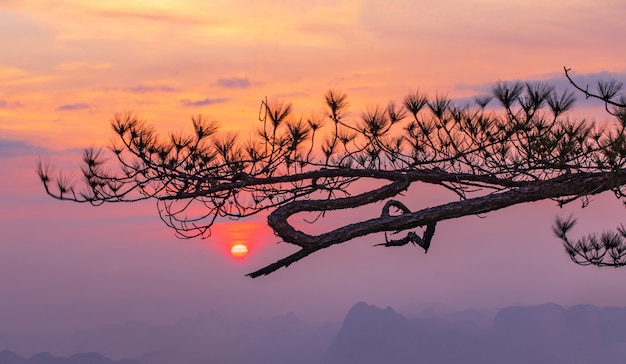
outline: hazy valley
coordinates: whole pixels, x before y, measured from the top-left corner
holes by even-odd
[[[361,302],[351,308],[342,322],[316,326],[304,323],[291,313],[267,319],[236,322],[214,312],[183,319],[173,325],[158,325],[135,321],[67,334],[46,335],[21,332],[0,332],[0,364],[78,364],[83,363],[106,364],[243,363],[332,363],[481,363],[571,363],[614,362],[626,354],[626,308],[616,307],[601,308],[591,305],[578,305],[567,308],[554,304],[520,307],[508,307],[495,312],[471,310],[456,311],[427,307],[418,312],[405,307],[403,316],[391,307],[381,308]]]

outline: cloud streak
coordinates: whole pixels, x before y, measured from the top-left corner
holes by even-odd
[[[4,139],[0,139],[0,158],[9,158],[13,157],[35,155],[40,154],[44,154],[50,152],[44,148],[38,147],[26,141],[20,140]]]
[[[167,85],[151,85],[139,84],[139,85],[125,89],[128,91],[134,93],[144,94],[149,93],[156,93],[161,92],[165,93],[177,91],[175,88]]]
[[[167,14],[155,12],[124,10],[91,9],[86,11],[95,15],[110,18],[125,18],[139,20],[144,20],[161,23],[189,25],[202,25],[214,23],[217,23],[217,19],[208,20],[189,14]]]
[[[233,77],[231,78],[221,78],[217,80],[217,84],[220,86],[227,88],[247,88],[250,86],[250,82],[248,78],[241,78]]]
[[[15,109],[20,108],[24,106],[21,102],[17,100],[9,101],[0,99],[0,109]]]
[[[518,79],[502,80],[511,83],[518,82],[534,84],[537,83],[544,83],[554,87],[555,91],[560,94],[566,91],[574,92],[577,101],[576,106],[600,106],[603,104],[597,100],[591,99],[585,99],[581,93],[577,92],[566,77],[564,73],[558,74],[549,74],[544,77],[529,79]],[[587,88],[592,92],[597,92],[598,82],[605,81],[615,80],[626,85],[626,73],[622,72],[613,72],[605,71],[589,73],[576,73],[574,69],[570,75],[577,84],[583,88]],[[474,98],[478,96],[491,96],[493,83],[462,84],[460,83],[455,86],[455,90],[473,92],[472,96],[452,99],[459,105],[468,104],[474,104]],[[489,106],[496,107],[500,107],[496,100],[492,100]]]
[[[223,103],[229,100],[227,98],[223,98],[219,97],[221,98],[207,98],[199,100],[181,99],[180,102],[183,106],[190,107],[205,106],[215,104]]]
[[[76,103],[72,104],[68,104],[62,105],[56,108],[57,111],[73,111],[89,109],[91,108],[91,105],[84,103]]]

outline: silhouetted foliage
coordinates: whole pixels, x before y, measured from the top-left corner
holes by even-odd
[[[236,134],[220,133],[215,119],[203,116],[192,117],[193,134],[172,133],[169,137],[159,137],[153,128],[132,113],[117,114],[111,123],[119,141],[107,149],[85,149],[83,159],[81,187],[72,185],[64,174],[54,177],[48,164],[40,163],[39,174],[47,193],[56,198],[94,204],[155,199],[160,217],[180,238],[207,237],[211,235],[211,226],[220,218],[238,219],[268,211],[268,224],[282,241],[300,247],[297,252],[250,274],[254,277],[270,273],[325,248],[374,233],[384,233],[386,247],[414,244],[428,251],[438,221],[485,213],[521,203],[551,199],[562,205],[610,190],[621,200],[626,179],[625,103],[618,81],[599,82],[596,93],[575,84],[566,68],[566,76],[585,97],[601,100],[618,122],[604,127],[584,120],[573,121],[563,117],[574,105],[574,94],[569,91],[559,93],[550,85],[543,83],[499,82],[492,86],[492,96],[477,97],[474,105],[457,105],[444,95],[429,96],[419,91],[408,93],[401,105],[391,102],[385,107],[370,107],[358,117],[349,116],[347,95],[337,90],[328,91],[325,97],[326,113],[307,118],[294,116],[291,103],[262,101],[259,115],[260,125],[255,137],[244,140]],[[621,266],[626,263],[624,229],[571,243],[567,235],[575,220],[558,220],[554,228],[573,260],[580,264]],[[329,211],[355,208],[384,201],[382,214],[317,235],[308,234],[296,229],[288,220],[294,214],[315,213],[322,217]],[[457,198],[448,203],[413,211],[397,198],[412,185],[417,183],[436,185],[454,192]],[[359,193],[364,185],[355,182],[372,180],[379,187]],[[501,104],[502,113],[486,107],[494,99]],[[390,240],[388,234],[405,234],[404,238]],[[424,226],[424,232],[409,231]]]

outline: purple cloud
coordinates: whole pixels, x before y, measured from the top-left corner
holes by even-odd
[[[181,99],[180,102],[183,106],[193,107],[198,106],[203,106],[221,103],[225,102],[229,99],[223,98],[204,98],[206,99],[199,100]]]
[[[153,92],[171,92],[175,91],[175,88],[165,85],[151,85],[139,84],[139,85],[126,89],[129,91],[135,93],[139,93],[141,94]]]
[[[587,99],[580,93],[576,91],[562,72],[561,73],[549,74],[542,78],[522,80],[504,80],[502,81],[514,82],[545,83],[555,87],[555,91],[559,94],[565,91],[573,91],[576,98],[576,106],[603,106],[597,100],[591,99]],[[615,80],[626,85],[626,73],[619,73],[603,71],[594,73],[580,73],[572,72],[571,76],[578,85],[584,88],[588,87],[591,92],[597,92],[598,81],[606,81]],[[492,96],[492,84],[488,83],[467,84],[463,83],[455,84],[455,90],[467,91],[471,91],[477,96]],[[471,97],[457,98],[453,100],[457,105],[462,105],[466,104],[470,105],[474,105],[474,96]],[[496,99],[490,102],[488,107],[498,109],[501,107]]]
[[[20,101],[16,100],[12,101],[1,100],[0,98],[0,109],[14,109],[18,108],[23,107],[23,105]]]
[[[44,154],[49,152],[47,149],[40,147],[34,145],[29,142],[22,140],[0,139],[0,158],[5,157],[27,156],[28,155]]]
[[[217,82],[220,86],[228,88],[245,88],[249,87],[250,83],[250,81],[246,78],[240,78],[235,77],[231,78],[222,78],[217,80]]]
[[[76,103],[74,104],[70,104],[62,105],[56,108],[57,111],[69,111],[80,110],[89,109],[92,107],[88,104],[82,103]]]

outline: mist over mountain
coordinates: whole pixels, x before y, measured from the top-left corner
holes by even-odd
[[[472,324],[472,314],[467,314],[468,320],[463,320],[462,314],[458,319],[450,320],[440,317],[431,317],[420,319],[408,319],[394,311],[391,307],[381,309],[361,302],[355,305],[349,312],[338,335],[329,348],[324,358],[325,363],[401,363],[414,362],[435,363],[456,362],[460,359],[466,360],[470,357],[480,354],[480,350],[474,350],[483,345],[484,335],[484,330],[479,324]],[[454,352],[449,351],[450,347],[454,347]]]
[[[591,305],[578,305],[567,308],[553,303],[533,306],[506,307],[494,313],[476,310],[454,311],[430,307],[409,315],[400,314],[391,307],[383,308],[359,302],[349,310],[343,322],[318,326],[306,324],[291,313],[264,319],[235,322],[214,311],[183,319],[171,325],[157,325],[139,321],[132,321],[74,333],[45,338],[22,333],[0,333],[0,360],[0,364],[167,364],[234,363],[276,364],[299,363],[307,364],[396,363],[427,363],[431,364],[472,363],[490,364],[503,363],[566,363],[570,364],[623,362],[626,352],[626,307],[598,307]]]
[[[139,361],[132,359],[112,360],[98,353],[82,353],[73,355],[69,357],[57,357],[47,353],[40,353],[28,358],[24,358],[12,352],[6,350],[0,352],[0,364],[141,364]]]
[[[445,315],[408,319],[389,308],[383,309],[358,302],[349,312],[340,331],[324,356],[324,362],[335,364],[364,363],[427,363],[438,364],[461,363],[520,363],[577,363],[622,362],[626,351],[626,308],[600,308],[590,305],[578,305],[567,308],[554,304],[520,307],[508,307],[498,312],[491,325],[486,327],[479,312],[472,311],[460,312],[453,315]]]
[[[210,362],[221,363],[291,363],[296,362],[306,364],[319,363],[322,355],[337,333],[340,323],[317,326],[308,325],[299,320],[292,312],[272,318],[234,322],[214,311],[183,319],[172,325],[157,325],[136,321],[110,325],[92,330],[81,331],[68,335],[45,337],[23,333],[0,333],[0,350],[4,349],[11,350],[23,356],[32,356],[44,351],[67,355],[75,353],[96,352],[110,358],[134,358],[144,364],[171,364],[176,363],[197,364]],[[0,359],[0,364],[6,363]]]

